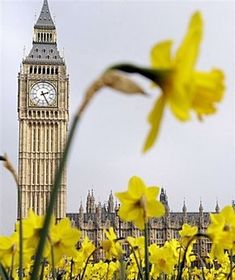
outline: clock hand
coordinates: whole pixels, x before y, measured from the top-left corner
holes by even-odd
[[[43,93],[42,91],[41,96],[42,94],[44,98],[48,105],[49,105],[49,103],[46,97],[45,96],[46,93]]]
[[[49,94],[49,92],[43,92],[42,90],[41,95]]]

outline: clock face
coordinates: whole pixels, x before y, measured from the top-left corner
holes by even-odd
[[[34,84],[31,89],[29,95],[30,100],[34,106],[43,107],[48,107],[55,106],[56,104],[56,93],[55,89],[50,83],[44,82],[39,82],[35,84]]]

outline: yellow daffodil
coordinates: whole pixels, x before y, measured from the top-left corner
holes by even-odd
[[[12,265],[13,263],[13,267],[18,266],[19,258],[19,251],[18,240],[19,238],[17,233],[14,233],[10,236],[1,236],[0,239],[0,263],[6,268],[10,268]]]
[[[149,246],[150,257],[149,259],[152,264],[152,268],[151,273],[153,277],[157,277],[160,273],[164,273],[170,276],[173,272],[174,271],[174,267],[177,263],[177,259],[175,259],[173,250],[172,250],[171,246],[167,246],[159,247],[155,244],[153,244]]]
[[[117,240],[117,237],[112,227],[109,228],[109,229],[105,231],[105,234],[107,239],[102,241],[101,244],[102,249],[105,251],[105,255],[108,260],[112,259],[113,257],[119,259],[121,255],[123,252],[122,248],[120,244]]]
[[[23,232],[24,246],[25,244],[26,248],[31,249],[35,251],[37,248],[39,240],[41,235],[41,231],[43,227],[45,217],[35,214],[31,208],[29,211],[28,217],[22,220]],[[44,249],[44,257],[47,257],[49,253],[50,249],[49,243],[47,239]],[[19,230],[19,222],[16,223],[16,227],[17,233]],[[55,220],[53,216],[51,223],[51,224],[55,223]]]
[[[124,192],[116,193],[116,197],[120,200],[121,204],[119,211],[120,218],[124,221],[129,221],[134,223],[138,228],[142,230],[149,217],[160,217],[164,215],[165,209],[162,203],[157,200],[157,197],[159,192],[159,188],[154,186],[148,187],[145,184],[142,179],[134,175],[129,181],[128,186],[128,191]]]
[[[56,265],[64,255],[71,257],[76,256],[76,245],[80,239],[81,235],[80,231],[78,229],[71,226],[71,221],[67,218],[63,218],[65,219],[61,219],[59,223],[55,225],[54,224],[50,233],[50,238],[51,246],[53,247],[55,263]]]
[[[224,76],[222,71],[216,68],[209,71],[199,71],[195,69],[197,59],[199,54],[203,31],[203,22],[200,12],[195,12],[192,16],[185,36],[174,56],[172,53],[172,41],[168,40],[155,44],[151,50],[150,57],[152,68],[145,68],[130,64],[120,64],[112,66],[111,69],[120,70],[129,73],[137,73],[151,80],[153,84],[159,87],[161,91],[161,95],[156,101],[148,117],[148,121],[151,126],[144,145],[144,151],[149,150],[154,144],[158,136],[165,108],[167,104],[174,115],[178,120],[185,121],[189,120],[192,111],[195,112],[199,120],[202,120],[203,116],[216,113],[216,103],[220,102],[223,96],[224,90]]]
[[[184,225],[183,223],[182,230],[179,231],[179,234],[181,238],[180,241],[181,245],[185,248],[188,244],[189,240],[196,234],[197,234],[198,230],[198,227],[196,226],[192,226],[188,224],[185,223]]]
[[[224,250],[226,249],[235,251],[235,212],[232,206],[225,206],[220,213],[216,214],[211,214],[210,216],[211,220],[211,224],[208,227],[207,232],[210,237],[212,240],[212,245],[211,254],[213,257],[217,257],[220,260],[222,260],[224,256]]]
[[[82,242],[81,246],[81,250],[80,250],[83,255],[84,260],[85,260],[94,252],[95,248],[95,246],[91,240],[89,240],[89,239],[86,235],[84,239]]]
[[[213,69],[208,72],[197,71],[194,69],[199,52],[200,43],[202,38],[203,28],[201,13],[197,12],[192,15],[187,32],[180,46],[176,52],[174,57],[171,52],[172,41],[165,41],[155,45],[151,51],[151,62],[153,69],[164,71],[157,73],[155,83],[162,89],[162,95],[157,99],[148,119],[151,127],[145,143],[144,150],[147,151],[154,143],[157,137],[164,109],[167,103],[169,105],[172,112],[176,118],[182,121],[186,121],[190,119],[190,111],[193,110],[197,115],[199,119],[202,119],[203,115],[213,114],[216,110],[215,104],[222,100],[224,88],[223,79],[223,72],[217,69]]]
[[[128,235],[127,240],[132,247],[132,248],[138,252],[137,257],[139,257],[141,259],[145,258],[144,257],[144,244],[145,240],[144,236],[137,237],[135,238],[131,236],[129,236]]]

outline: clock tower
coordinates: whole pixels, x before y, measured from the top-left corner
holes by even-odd
[[[33,34],[32,48],[28,56],[23,59],[18,77],[18,108],[19,130],[19,159],[18,163],[19,185],[21,190],[22,200],[22,216],[26,217],[30,208],[36,213],[40,215],[44,214],[47,208],[54,179],[55,172],[61,159],[67,135],[69,107],[68,102],[69,81],[64,60],[60,55],[57,46],[57,37],[55,25],[51,16],[47,0],[44,0],[40,15],[34,27]],[[64,172],[55,210],[55,215],[57,219],[65,217],[66,213],[66,172]]]

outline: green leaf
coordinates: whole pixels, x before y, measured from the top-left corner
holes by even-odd
[[[0,275],[3,280],[9,280],[10,279],[5,269],[1,263],[0,264]]]

